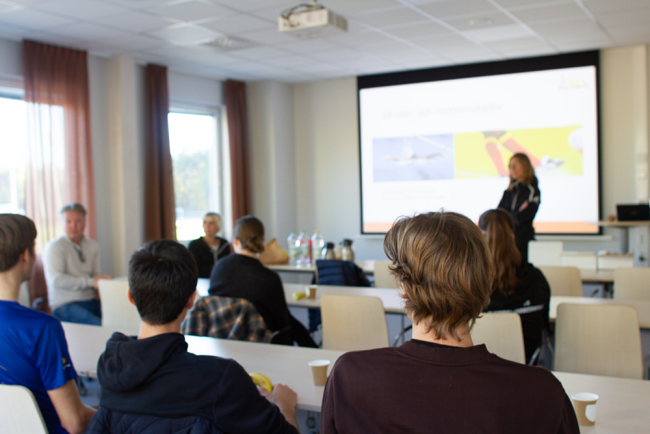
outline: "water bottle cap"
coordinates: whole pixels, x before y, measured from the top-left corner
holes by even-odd
[[[352,240],[348,239],[344,239],[343,241],[343,245],[346,246],[351,246],[352,244]]]
[[[334,243],[332,242],[327,242],[327,249],[333,249],[334,247]]]

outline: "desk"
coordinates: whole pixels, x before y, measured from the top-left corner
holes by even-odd
[[[327,359],[334,363],[343,352],[339,351],[308,348],[217,339],[207,337],[185,336],[189,352],[200,355],[209,355],[234,359],[249,372],[260,372],[268,376],[272,382],[286,384],[298,393],[298,409],[309,411],[320,411],[324,386],[313,386],[311,369],[307,364],[310,360]],[[71,358],[77,371],[95,377],[98,358],[105,349],[106,342],[114,331],[100,327],[63,322],[63,327],[65,332]]]
[[[621,253],[629,253],[628,237],[629,233],[629,228],[636,227],[650,226],[650,221],[615,221],[611,222],[607,221],[599,221],[598,225],[602,227],[615,227],[621,229]]]
[[[348,286],[341,286],[317,285],[317,294],[316,298],[312,300],[305,297],[299,300],[293,299],[293,293],[304,291],[307,285],[283,283],[287,305],[296,307],[315,308],[320,308],[320,297],[325,294],[336,295],[347,295],[368,296],[377,297],[381,299],[384,309],[388,313],[393,313],[404,314],[403,301],[399,294],[397,289],[391,288],[358,287]]]
[[[599,270],[579,269],[581,277],[582,283],[597,283],[610,284],[614,282],[614,270]]]
[[[298,409],[310,411],[320,411],[324,386],[313,386],[307,361],[319,358],[326,358],[334,362],[343,352],[337,351],[254,343],[200,337],[186,336],[190,351],[196,354],[209,355],[232,358],[238,361],[246,370],[265,373],[273,382],[286,384],[298,393]],[[646,433],[650,424],[650,382],[646,381],[559,372],[553,372],[569,394],[587,391],[600,394],[596,425],[592,427],[582,427],[580,432],[600,434],[621,433]],[[63,323],[72,359],[77,370],[94,372],[97,361],[112,331],[101,327],[67,323]]]
[[[315,266],[304,267],[298,267],[293,265],[285,264],[278,264],[274,265],[267,265],[267,268],[271,269],[275,271],[284,272],[291,272],[314,273],[317,271]],[[370,275],[374,275],[374,266],[375,260],[366,260],[364,261],[355,261],[356,265],[360,267],[365,274]]]
[[[581,433],[600,434],[617,434],[624,433],[628,434],[647,433],[650,426],[650,381],[619,378],[559,372],[553,372],[563,386],[568,396],[580,392],[591,392],[599,395],[595,426],[586,426],[580,427]]]

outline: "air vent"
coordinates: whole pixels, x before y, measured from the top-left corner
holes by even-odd
[[[233,37],[221,37],[221,38],[208,42],[201,44],[202,46],[212,48],[221,51],[235,51],[250,48],[259,45],[255,43],[241,38]]]

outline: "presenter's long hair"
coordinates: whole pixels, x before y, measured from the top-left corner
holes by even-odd
[[[512,218],[509,213],[501,209],[488,210],[480,216],[479,223],[479,227],[486,235],[488,247],[492,257],[496,273],[493,288],[493,292],[499,291],[506,296],[514,292],[519,281],[517,277],[517,273],[522,263],[522,257],[516,246],[514,239],[514,223]]]
[[[530,185],[536,177],[535,176],[534,169],[528,156],[524,153],[516,153],[510,157],[509,164],[512,164],[512,160],[516,160],[520,164],[523,166],[525,173],[525,177],[521,184]],[[512,190],[516,181],[510,173],[510,183],[508,189]]]

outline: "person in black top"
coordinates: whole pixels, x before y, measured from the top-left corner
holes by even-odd
[[[296,393],[285,385],[275,384],[272,392],[258,390],[242,366],[232,359],[192,354],[181,332],[181,323],[194,303],[198,273],[196,264],[188,249],[173,240],[157,240],[146,245],[134,253],[129,263],[129,301],[135,305],[141,318],[141,325],[137,337],[115,332],[109,340],[97,366],[98,379],[101,385],[100,408],[88,427],[88,434],[165,433],[269,433],[298,434],[295,417]]]
[[[230,245],[226,239],[217,236],[221,229],[222,225],[221,217],[217,213],[209,212],[204,216],[203,225],[205,236],[199,238],[190,242],[188,247],[198,266],[200,278],[209,278],[212,268],[217,261],[223,258],[231,253]]]
[[[530,362],[535,351],[542,343],[542,331],[548,325],[549,317],[550,288],[542,272],[523,259],[514,242],[514,224],[509,214],[501,209],[486,211],[479,219],[479,226],[486,235],[488,244],[496,271],[496,275],[490,302],[485,311],[513,311],[520,314],[522,325],[526,361]]]
[[[507,190],[505,190],[498,207],[504,209],[509,212],[514,222],[515,243],[524,261],[528,261],[528,242],[535,239],[535,231],[533,225],[533,221],[538,210],[541,196],[534,170],[529,157],[523,153],[516,153],[510,159],[509,165],[510,175],[510,183]]]
[[[285,298],[282,282],[278,274],[264,266],[258,259],[259,255],[264,251],[264,226],[260,220],[252,216],[245,216],[236,221],[234,229],[233,249],[235,253],[218,261],[211,271],[209,295],[243,298],[251,302],[262,316],[268,329],[277,333],[271,343],[293,345],[294,340],[299,346],[317,347],[305,327],[290,314]]]

